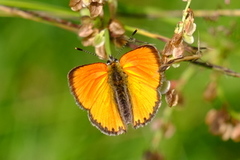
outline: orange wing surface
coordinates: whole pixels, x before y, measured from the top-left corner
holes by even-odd
[[[128,78],[127,77],[128,83],[128,88],[132,104],[133,120],[132,125],[136,128],[143,126],[152,119],[155,114],[160,106],[161,102],[161,95],[158,90],[161,83],[161,74],[159,73],[160,63],[160,58],[158,52],[156,48],[150,45],[146,45],[138,48],[127,53],[120,59],[120,63],[122,67],[124,72],[127,74]]]
[[[107,80],[108,80],[107,65],[103,63],[93,63],[95,64],[86,65],[77,67],[71,70],[68,75],[70,88],[78,104],[84,109],[88,110],[89,118],[93,125],[95,126],[104,133],[108,135],[117,135],[126,132],[126,126],[122,120],[114,99],[112,90]]]

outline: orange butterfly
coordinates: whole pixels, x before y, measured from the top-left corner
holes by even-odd
[[[161,95],[159,92],[159,88],[161,85],[161,74],[159,71],[160,66],[161,66],[159,54],[156,48],[151,45],[143,45],[125,54],[121,57],[120,61],[110,56],[107,64],[101,63],[96,63],[87,65],[79,66],[71,70],[68,75],[69,83],[71,91],[80,107],[88,111],[89,118],[92,124],[98,128],[103,133],[107,135],[118,135],[126,132],[128,124],[132,124],[134,128],[137,128],[145,125],[153,118],[161,104]]]

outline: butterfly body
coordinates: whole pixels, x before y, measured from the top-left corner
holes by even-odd
[[[132,119],[131,102],[129,95],[128,87],[127,84],[128,84],[127,79],[127,75],[123,70],[119,62],[116,59],[112,62],[107,63],[108,65],[108,74],[109,72],[108,82],[112,87],[112,91],[115,102],[117,104],[119,113],[121,114],[122,121],[126,124],[132,123]]]
[[[128,124],[132,124],[134,128],[137,128],[143,126],[153,118],[161,103],[161,96],[158,90],[161,84],[161,74],[159,73],[160,63],[160,58],[156,49],[156,48],[150,45],[144,45],[123,55],[120,61],[111,57],[107,63],[108,64],[100,63],[96,63],[77,67],[70,71],[68,77],[71,90],[77,102],[82,108],[87,110],[89,114],[89,118],[93,125],[105,134],[110,135],[118,135],[126,132]]]

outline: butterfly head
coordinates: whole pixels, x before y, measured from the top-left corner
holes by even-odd
[[[115,62],[118,62],[118,59],[114,58],[113,56],[109,56],[109,58],[107,62],[107,65],[110,65]]]

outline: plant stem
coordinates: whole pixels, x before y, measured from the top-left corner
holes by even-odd
[[[70,31],[75,32],[77,33],[79,26],[79,25],[71,23],[73,22],[62,20],[64,19],[50,17],[48,14],[47,16],[39,13],[30,11],[26,11],[11,7],[0,5],[0,11],[2,11],[7,14],[11,16],[18,16],[22,18],[27,19],[34,21],[39,22],[50,24]]]

